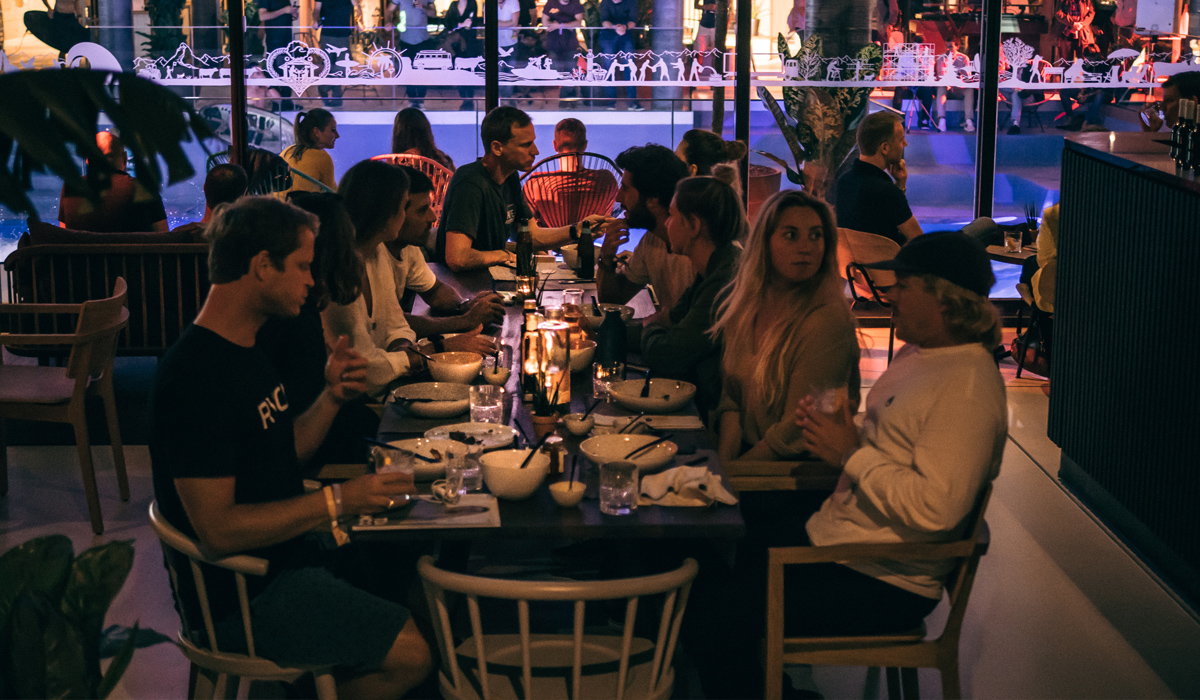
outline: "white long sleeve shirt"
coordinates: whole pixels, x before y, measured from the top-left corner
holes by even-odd
[[[408,355],[403,351],[386,351],[395,340],[405,338],[415,342],[416,335],[407,322],[397,296],[392,257],[381,244],[374,255],[364,258],[367,276],[372,292],[372,308],[369,314],[364,295],[347,305],[331,304],[321,313],[327,346],[332,346],[338,336],[344,334],[350,337],[352,347],[368,360],[367,375],[368,395],[377,397],[383,393],[389,383],[411,371]]]
[[[844,467],[851,488],[835,491],[806,525],[811,542],[817,546],[852,543],[945,542],[961,537],[964,518],[970,513],[985,485],[998,474],[1007,432],[1006,389],[989,350],[977,344],[932,349],[922,349],[909,345],[902,349],[868,395],[860,449],[851,456]],[[914,593],[940,599],[944,580],[953,567],[953,561],[850,563],[851,568]]]

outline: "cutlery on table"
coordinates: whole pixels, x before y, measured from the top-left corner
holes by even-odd
[[[652,373],[648,368],[645,375],[645,381],[640,393],[640,398],[648,398],[650,395],[650,385],[651,381]]]
[[[635,416],[630,422],[617,431],[618,434],[621,434],[629,432],[635,424],[639,422],[645,415],[646,411],[642,411]]]
[[[598,303],[596,295],[591,296],[593,311],[595,316],[600,317],[601,315],[601,309]]]
[[[402,448],[374,438],[364,436],[362,439],[371,444],[382,447],[395,450],[416,457],[416,458],[429,463],[438,463],[440,460],[420,454],[416,452]]]
[[[670,433],[668,433],[655,440],[633,450],[622,458],[624,460],[628,460],[632,458],[636,455],[656,445],[666,441],[674,435]]]
[[[518,468],[525,469],[533,457],[540,449],[549,437],[554,434],[552,430],[543,435],[541,439],[531,448],[529,453]]]

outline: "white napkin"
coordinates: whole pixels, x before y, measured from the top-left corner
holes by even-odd
[[[720,478],[704,466],[679,466],[657,474],[642,477],[639,504],[644,505],[687,506],[709,506],[715,501],[730,505],[738,504],[738,499],[722,486]]]

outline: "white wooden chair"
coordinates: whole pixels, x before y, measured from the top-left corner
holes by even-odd
[[[502,580],[455,573],[438,568],[427,555],[417,563],[424,584],[442,660],[439,683],[443,697],[454,700],[516,698],[570,698],[574,700],[589,698],[670,698],[674,684],[672,660],[692,580],[699,569],[695,560],[689,558],[676,570],[652,576],[604,581],[532,581]],[[530,630],[530,602],[573,602],[573,630],[571,634],[535,633]],[[625,600],[625,616],[621,635],[584,634],[586,602]],[[518,619],[519,634],[486,634],[483,628],[479,598],[515,601]],[[634,636],[634,624],[640,597],[662,595],[662,609],[656,641]],[[472,635],[457,644],[452,630],[446,592],[465,595]]]
[[[845,279],[849,282],[855,303],[872,301],[889,310],[889,339],[888,360],[890,364],[893,354],[895,329],[890,306],[884,293],[896,280],[895,272],[885,270],[870,270],[863,265],[893,259],[900,248],[899,244],[887,237],[846,228],[839,228],[837,257],[840,271]]]
[[[988,550],[989,536],[984,514],[992,492],[990,484],[981,496],[973,513],[968,517],[963,538],[949,543],[850,544],[819,547],[789,547],[769,549],[765,653],[765,684],[767,700],[782,700],[783,667],[785,663],[839,666],[883,666],[888,670],[889,697],[899,700],[902,681],[904,698],[918,698],[916,668],[938,668],[942,675],[943,697],[958,698],[961,694],[958,666],[958,645],[965,611],[980,558]],[[898,635],[830,637],[784,637],[784,566],[824,562],[945,560],[958,559],[959,563],[946,585],[950,608],[948,618],[940,636],[927,640],[924,624],[909,632]]]
[[[189,538],[166,521],[158,509],[157,503],[152,501],[149,510],[150,521],[163,546],[181,553],[190,560],[190,571],[198,596],[208,648],[197,645],[188,633],[186,620],[178,635],[177,644],[198,673],[191,699],[237,697],[239,679],[293,682],[306,673],[313,673],[319,700],[336,700],[335,682],[328,667],[304,668],[286,668],[256,655],[245,575],[264,576],[268,570],[268,562],[262,558],[240,555],[214,559],[203,554],[197,542]],[[235,579],[248,654],[221,651],[217,644],[214,624],[201,564],[228,569]],[[165,552],[173,590],[179,610],[189,609],[178,598],[180,575],[169,552]]]

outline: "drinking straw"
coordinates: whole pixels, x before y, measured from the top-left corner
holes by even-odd
[[[598,407],[602,402],[602,400],[596,399],[592,404],[582,416],[581,420],[586,419],[594,409]]]
[[[521,464],[519,468],[523,469],[526,467],[533,457],[540,449],[545,442],[553,433],[553,431],[549,431],[538,441],[536,445],[532,447],[529,453]]]
[[[572,462],[569,486],[568,490],[572,490],[576,479],[577,471],[578,453],[572,455]]]

